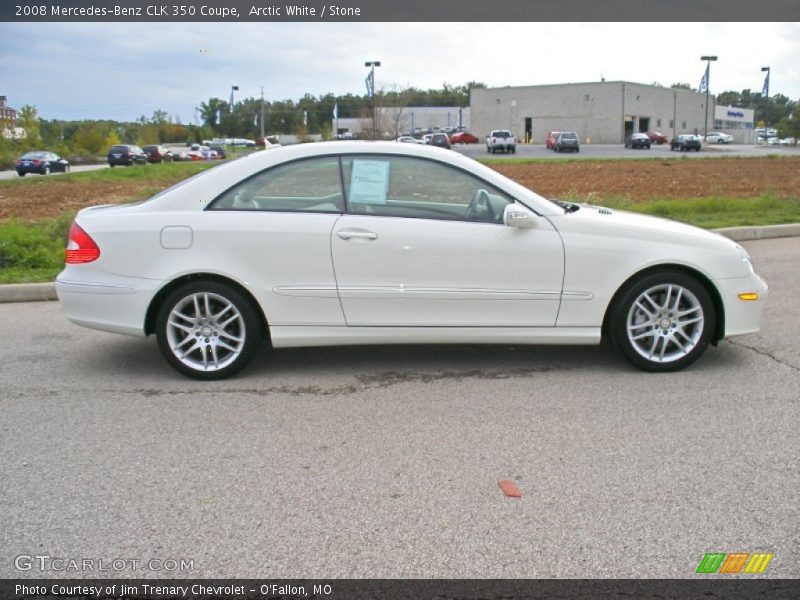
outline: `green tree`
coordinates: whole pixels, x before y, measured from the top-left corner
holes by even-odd
[[[29,148],[37,147],[41,145],[41,141],[39,120],[37,110],[34,106],[25,104],[20,110],[17,121],[19,127],[23,128],[25,132],[24,143]]]

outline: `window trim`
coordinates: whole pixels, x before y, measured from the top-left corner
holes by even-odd
[[[503,222],[498,223],[486,221],[470,221],[463,219],[457,219],[447,218],[439,219],[421,216],[389,215],[372,215],[351,211],[349,204],[349,198],[346,190],[343,165],[344,160],[348,157],[376,157],[405,158],[429,162],[455,170],[483,183],[503,193],[504,196],[511,199],[510,204],[521,204],[539,216],[542,216],[514,196],[476,174],[461,167],[427,157],[416,156],[407,154],[379,153],[368,153],[354,152],[340,155],[341,182],[345,199],[345,214],[353,216],[364,216],[378,218],[409,219],[423,220],[435,222],[449,222],[482,225],[497,225],[506,226]]]
[[[248,212],[281,214],[332,214],[341,215],[345,212],[347,207],[346,196],[344,193],[341,160],[340,154],[323,154],[314,156],[297,158],[270,166],[247,177],[238,181],[220,193],[207,204],[203,211],[224,212]],[[225,195],[236,187],[264,174],[279,168],[299,162],[320,159],[328,159],[330,158],[337,159],[339,167],[338,170],[340,185],[343,196],[343,210],[331,211],[284,210],[279,211],[251,208],[214,208],[214,206]]]
[[[270,166],[247,177],[238,181],[221,192],[216,196],[204,207],[203,212],[209,211],[222,212],[256,212],[282,214],[331,214],[361,216],[369,216],[385,218],[418,219],[439,222],[453,222],[486,225],[506,225],[502,223],[494,223],[483,221],[469,221],[458,219],[432,219],[424,217],[419,217],[379,215],[367,215],[350,211],[348,194],[345,185],[343,162],[347,157],[370,157],[409,158],[441,165],[467,175],[487,185],[499,190],[515,204],[520,204],[541,218],[542,214],[514,195],[474,173],[462,167],[428,157],[409,154],[385,152],[375,153],[349,152],[341,153],[321,154],[309,157],[299,157]],[[247,208],[213,208],[220,198],[237,186],[265,173],[280,167],[302,161],[325,158],[337,158],[339,165],[339,174],[340,186],[344,202],[344,207],[342,211],[295,211],[289,210],[275,211]]]

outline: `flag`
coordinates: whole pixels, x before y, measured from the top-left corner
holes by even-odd
[[[365,80],[366,87],[367,91],[367,96],[371,99],[374,93],[374,70],[371,70]]]
[[[769,71],[767,71],[767,74],[765,78],[762,90],[762,96],[765,97],[769,97]]]
[[[706,70],[701,80],[698,91],[699,93],[707,92],[709,89],[710,64],[707,64]]]
[[[332,113],[333,119],[338,119],[338,103],[339,102],[335,103]]]

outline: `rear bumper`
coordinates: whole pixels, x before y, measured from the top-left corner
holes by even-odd
[[[163,283],[157,280],[125,278],[99,274],[94,270],[91,278],[82,277],[80,266],[74,267],[68,266],[56,279],[55,284],[57,295],[68,319],[75,324],[94,329],[116,333],[138,336],[145,336],[145,315],[152,299]]]

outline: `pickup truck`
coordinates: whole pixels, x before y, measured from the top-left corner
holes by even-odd
[[[487,151],[493,154],[500,150],[507,152],[515,153],[516,149],[516,139],[509,130],[494,130],[486,137]]]

